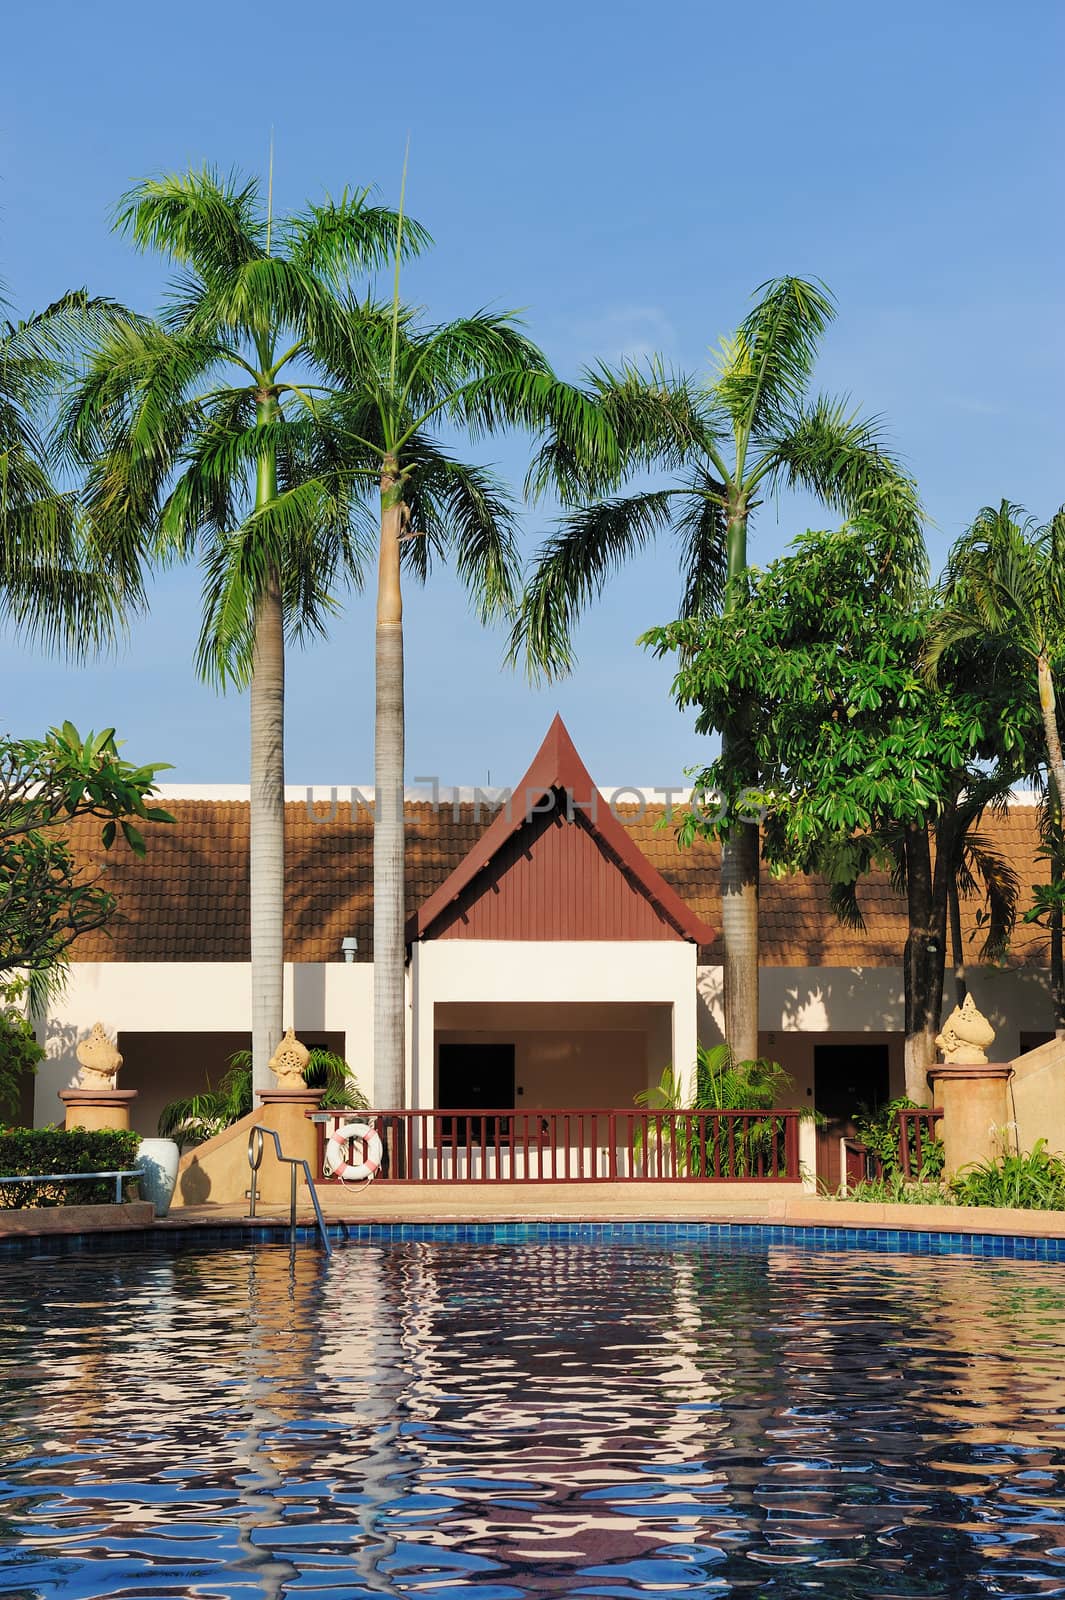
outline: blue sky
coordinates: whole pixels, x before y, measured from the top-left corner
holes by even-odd
[[[922,486],[934,561],[982,504],[1007,496],[1046,518],[1065,497],[1062,463],[1063,236],[1058,113],[1065,13],[1055,0],[901,0],[876,10],[845,0],[737,5],[539,0],[535,7],[411,0],[401,10],[333,0],[295,8],[263,0],[254,8],[187,0],[180,8],[45,0],[4,20],[9,71],[0,116],[0,275],[21,312],[80,282],[151,310],[164,273],[108,231],[110,207],[136,177],[204,162],[264,172],[271,124],[275,127],[277,209],[349,184],[375,183],[394,202],[407,134],[412,139],[408,207],[435,235],[435,250],[407,274],[405,293],[440,319],[486,304],[523,309],[530,329],[565,373],[592,359],[659,350],[675,365],[697,372],[764,278],[787,272],[823,277],[840,303],[816,380],[879,415]],[[445,573],[407,596],[408,774],[438,774],[442,783],[516,780],[556,708],[602,783],[671,784],[706,751],[669,700],[670,671],[634,645],[641,629],[674,616],[679,580],[666,543],[614,582],[579,634],[580,667],[569,682],[537,691],[500,667],[500,636],[481,631]],[[117,658],[75,670],[0,640],[9,725],[27,735],[67,716],[82,726],[115,724],[135,756],[172,761],[176,781],[245,781],[247,702],[198,685],[191,662],[198,617],[198,576],[192,568],[159,579],[153,611]],[[327,643],[290,659],[288,773],[290,783],[367,783],[372,772],[373,606],[365,595],[351,599]],[[762,563],[823,516],[802,501],[763,506],[750,553]],[[480,450],[520,484],[526,459],[520,440]],[[548,526],[546,512],[525,514],[528,550]]]

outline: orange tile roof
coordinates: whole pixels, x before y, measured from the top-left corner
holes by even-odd
[[[99,823],[79,819],[71,834],[79,859],[104,863],[123,918],[109,931],[86,935],[71,953],[80,961],[243,961],[248,959],[248,804],[183,799],[166,803],[177,823],[147,828],[147,859],[139,863],[121,843],[106,853],[99,846]],[[366,809],[340,803],[334,820],[315,823],[302,803],[286,804],[286,959],[298,962],[337,961],[345,934],[357,936],[359,961],[371,960],[372,820]],[[906,933],[905,906],[883,873],[873,873],[860,888],[866,932],[843,928],[829,907],[827,885],[816,877],[763,878],[761,908],[762,962],[771,966],[899,966]],[[486,807],[408,804],[407,857],[407,910],[412,914],[444,881],[489,826],[493,815]],[[702,842],[681,851],[660,806],[618,806],[616,816],[648,859],[700,919],[720,928],[719,857],[717,847]],[[1022,906],[1028,905],[1030,884],[1046,879],[1046,864],[1037,860],[1037,813],[1032,806],[1018,806],[1006,819],[986,819],[982,831],[1015,863],[1023,888]],[[1047,961],[1047,937],[1043,930],[1018,923],[1010,964]],[[962,906],[966,951],[975,964],[979,944],[974,901]],[[702,953],[704,961],[720,961],[720,939]]]

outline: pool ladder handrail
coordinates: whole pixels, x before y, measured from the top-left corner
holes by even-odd
[[[306,1159],[286,1156],[283,1151],[278,1133],[273,1129],[256,1123],[249,1131],[248,1160],[251,1173],[249,1219],[255,1219],[257,1198],[257,1176],[264,1152],[264,1135],[269,1135],[273,1141],[278,1162],[290,1165],[290,1240],[295,1245],[297,1221],[297,1168],[303,1168],[322,1243],[328,1257],[333,1251],[313,1179],[310,1166]]]

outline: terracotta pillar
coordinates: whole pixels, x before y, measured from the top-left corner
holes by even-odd
[[[928,1075],[933,1088],[933,1104],[944,1111],[937,1128],[944,1147],[946,1174],[951,1175],[969,1164],[984,1162],[1001,1154],[1006,1127],[1012,1120],[1007,1088],[1014,1069],[1008,1064],[974,1064],[953,1063],[932,1067]]]
[[[278,1133],[284,1155],[308,1160],[313,1178],[317,1176],[318,1142],[316,1125],[309,1120],[308,1114],[319,1109],[322,1091],[313,1089],[277,1089],[264,1091],[258,1120]],[[287,1203],[290,1196],[290,1169],[287,1164],[277,1162],[273,1141],[267,1139],[259,1172],[258,1191],[263,1203]],[[306,1201],[305,1179],[302,1170],[297,1169],[297,1195]]]
[[[137,1090],[91,1089],[78,1087],[59,1091],[59,1096],[65,1107],[65,1129],[80,1128],[89,1131],[108,1129],[129,1131],[131,1103],[137,1096]]]

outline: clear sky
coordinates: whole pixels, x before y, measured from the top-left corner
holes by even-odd
[[[407,275],[406,294],[441,319],[488,304],[519,309],[560,370],[651,350],[696,373],[763,279],[787,272],[824,278],[840,304],[816,379],[879,415],[922,486],[934,561],[981,505],[1007,495],[1044,519],[1064,500],[1061,109],[1065,11],[1059,0],[900,0],[874,9],[845,0],[770,0],[748,7],[708,0],[541,0],[523,7],[487,0],[371,6],[358,0],[248,6],[193,0],[166,7],[127,0],[40,0],[5,17],[6,88],[0,107],[0,272],[20,313],[79,283],[151,311],[164,274],[109,231],[110,207],[138,176],[205,162],[264,173],[271,125],[276,129],[276,207],[371,182],[394,204],[407,134],[412,139],[408,207],[433,233],[436,249]],[[706,752],[669,700],[670,670],[634,646],[643,628],[674,617],[679,586],[672,550],[664,543],[615,582],[579,634],[580,668],[568,683],[536,691],[500,666],[500,635],[482,632],[446,574],[407,597],[408,774],[438,774],[442,783],[516,780],[557,708],[601,783],[670,784]],[[0,640],[7,723],[27,735],[68,716],[82,727],[115,724],[135,757],[172,761],[175,781],[246,781],[246,700],[199,686],[191,663],[198,618],[198,575],[191,569],[160,577],[152,613],[116,659],[74,670]],[[349,602],[328,643],[290,659],[288,774],[290,783],[368,783],[372,773],[373,606],[365,595]],[[827,521],[807,504],[785,500],[761,509],[750,555],[763,563],[805,527]],[[520,440],[480,449],[519,484],[526,460]],[[529,551],[549,521],[535,509],[524,517]]]

